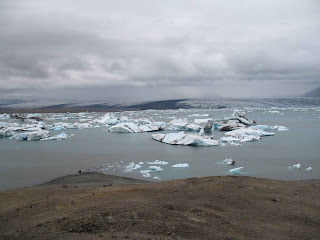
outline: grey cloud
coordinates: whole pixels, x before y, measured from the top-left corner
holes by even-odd
[[[147,91],[156,92],[156,88],[166,89],[173,97],[183,95],[183,91],[191,95],[193,87],[196,97],[211,95],[209,91],[198,90],[203,86],[210,88],[212,93],[228,96],[237,94],[228,90],[230,85],[241,87],[247,85],[252,87],[255,81],[255,91],[261,92],[261,86],[279,85],[284,93],[290,88],[292,92],[313,87],[320,83],[320,71],[318,65],[320,61],[320,27],[319,4],[315,1],[269,1],[262,4],[255,1],[162,1],[151,3],[147,1],[94,1],[93,3],[81,0],[64,2],[3,0],[0,4],[0,25],[4,27],[0,33],[0,88],[15,89],[32,89],[37,92],[65,87],[69,89],[89,89],[118,87],[116,89],[135,87],[137,93],[148,96]],[[243,90],[244,95],[249,94]]]

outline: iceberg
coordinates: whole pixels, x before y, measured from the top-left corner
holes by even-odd
[[[164,170],[160,167],[158,166],[149,166],[149,169],[159,172]]]
[[[107,130],[110,132],[119,133],[136,133],[147,132],[158,131],[162,130],[162,128],[158,126],[156,126],[152,124],[138,125],[136,124],[131,122],[127,123],[121,123],[111,127]]]
[[[204,136],[205,134],[205,132],[203,128],[202,128],[199,133],[200,136]]]
[[[79,129],[86,129],[93,128],[93,126],[91,124],[87,123],[75,123],[74,125]]]
[[[175,168],[188,168],[189,166],[189,164],[187,163],[178,163],[180,164],[176,164],[171,167]]]
[[[265,136],[271,136],[275,134],[271,132],[267,132],[259,129],[247,128],[241,128],[243,129],[239,129],[235,130],[225,133],[225,135],[239,140],[244,142],[247,141],[255,141],[260,140],[260,137]]]
[[[299,169],[301,168],[301,164],[299,163],[292,166],[288,166],[290,167],[288,168]]]
[[[212,119],[210,118],[207,118],[203,119],[194,119],[194,123],[197,124],[204,124],[208,122],[208,121],[212,121]]]
[[[120,123],[120,119],[119,118],[114,116],[114,114],[106,113],[108,114],[106,114],[102,117],[99,119],[95,119],[94,122],[102,124],[115,125],[119,123]],[[122,119],[123,121],[127,119]]]
[[[125,168],[124,172],[133,172],[131,171],[136,170],[142,167],[141,166],[140,164],[136,164],[133,162],[129,163],[129,164],[125,166]]]
[[[141,170],[140,173],[142,173],[142,176],[145,177],[151,177],[150,172],[153,170]]]
[[[50,137],[44,138],[40,140],[43,140],[45,141],[50,140],[58,140],[67,139],[68,137],[66,133],[64,131],[63,133]]]
[[[229,164],[230,165],[234,165],[235,163],[235,162],[232,158],[228,158],[224,160],[223,159],[223,163]]]
[[[168,162],[157,160],[153,161],[155,162],[147,162],[147,164],[152,165],[167,165],[168,163]]]
[[[189,115],[189,117],[210,117],[210,115],[208,114],[191,114],[193,115]]]
[[[165,143],[173,145],[181,145],[200,146],[216,146],[220,143],[217,141],[205,136],[194,135],[190,135],[186,134],[183,131],[178,133],[160,134],[153,134],[152,137],[154,140]]]
[[[288,128],[284,126],[279,126],[277,125],[273,127],[275,130],[282,131],[288,131],[289,129]]]
[[[239,168],[234,168],[228,171],[230,172],[230,173],[235,175],[239,175],[242,173],[239,171],[242,171],[240,170],[244,168],[242,167],[237,167]]]
[[[0,119],[9,119],[10,117],[10,115],[5,113],[4,114],[0,114]]]
[[[309,167],[304,170],[308,171],[311,171],[312,169],[312,167]]]
[[[216,120],[214,126],[214,128],[219,130],[222,131],[230,131],[242,128],[245,128],[251,125],[255,124],[255,121],[249,121],[246,116],[245,111],[235,110],[233,113],[233,117],[226,118],[221,120]]]
[[[168,128],[169,130],[180,131],[198,131],[202,128],[199,125],[191,123],[188,123],[188,121],[185,117],[184,119],[174,119],[171,121],[170,122],[170,127]]]
[[[12,137],[18,140],[26,140],[31,141],[38,140],[49,137],[49,132],[50,131],[39,129],[38,130],[29,132],[17,133],[15,133]]]

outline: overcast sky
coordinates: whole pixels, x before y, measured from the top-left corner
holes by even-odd
[[[135,99],[139,100],[154,99],[221,96],[232,97],[283,96],[301,94],[320,85],[320,0],[314,0],[232,0],[156,0],[85,0],[0,0],[0,94],[2,98],[19,98],[24,97],[62,99],[75,101],[82,100]]]

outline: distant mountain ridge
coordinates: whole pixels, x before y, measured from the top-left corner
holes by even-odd
[[[320,97],[320,87],[317,88],[311,91],[306,93],[306,94],[303,95],[303,97]]]

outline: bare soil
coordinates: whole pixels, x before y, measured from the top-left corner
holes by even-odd
[[[320,185],[318,181],[311,182],[291,182],[245,177],[217,177],[195,178],[155,183],[150,183],[142,181],[93,173],[83,173],[75,175],[63,177],[46,184],[29,188],[4,191],[0,192],[0,239],[141,239],[320,239]]]

